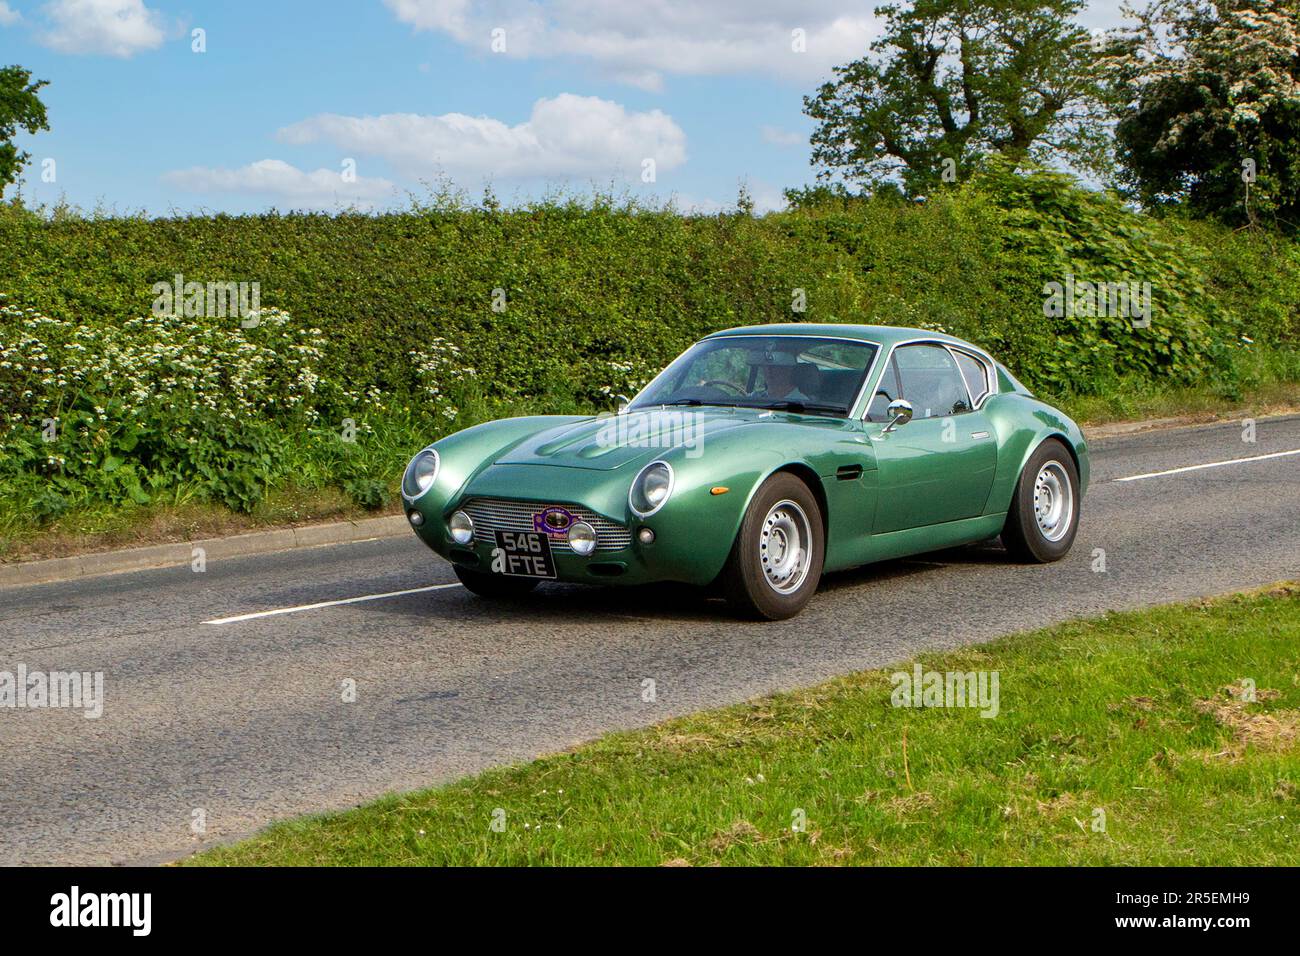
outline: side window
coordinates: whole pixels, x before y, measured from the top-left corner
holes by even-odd
[[[898,372],[896,363],[892,358],[882,374],[881,380],[868,408],[867,421],[874,422],[887,422],[889,418],[887,409],[890,403],[901,396],[901,390],[898,384]]]
[[[971,411],[970,399],[961,373],[951,353],[941,346],[919,344],[899,347],[895,352],[902,389],[902,396],[912,404],[915,419],[944,417]]]
[[[983,363],[971,355],[960,351],[955,351],[958,363],[970,393],[972,404],[977,405],[988,392],[988,378],[986,369]]]

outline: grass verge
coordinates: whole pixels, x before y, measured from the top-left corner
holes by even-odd
[[[338,488],[302,489],[292,486],[271,491],[250,513],[237,512],[212,502],[197,501],[141,507],[105,505],[85,508],[47,527],[15,526],[6,537],[4,518],[0,515],[0,563],[31,561],[162,544],[221,537],[335,521],[352,521],[402,513],[397,496],[381,509],[359,507]]]
[[[998,716],[984,719],[976,709],[892,707],[892,671],[911,671],[912,664],[849,676],[815,687],[610,736],[566,752],[425,791],[389,797],[352,811],[280,823],[241,843],[205,852],[185,862],[199,865],[680,864],[1294,865],[1300,862],[1300,585],[1291,582],[1248,595],[1083,620],[917,661],[928,671],[999,672]]]
[[[1230,402],[1199,389],[1178,389],[1118,392],[1103,396],[1074,397],[1060,402],[1059,406],[1086,428],[1115,423],[1177,418],[1198,421],[1235,420],[1293,413],[1300,407],[1300,383],[1276,382],[1254,388],[1239,401]]]

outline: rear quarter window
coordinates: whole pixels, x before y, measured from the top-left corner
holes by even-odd
[[[989,391],[987,370],[982,362],[970,354],[959,351],[955,351],[957,362],[970,393],[972,401],[976,406]]]

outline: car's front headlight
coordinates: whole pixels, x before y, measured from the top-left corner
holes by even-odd
[[[638,517],[645,518],[657,512],[669,498],[673,489],[674,475],[672,468],[664,461],[655,461],[644,467],[634,480],[629,493],[629,503],[632,510]]]
[[[574,522],[568,530],[567,538],[571,549],[579,556],[588,556],[594,551],[597,544],[597,536],[591,525],[586,522]]]
[[[426,492],[432,485],[437,477],[440,461],[437,451],[430,448],[422,451],[415,456],[409,464],[404,475],[402,486],[404,494],[411,499],[417,498]]]
[[[458,510],[450,516],[448,526],[451,537],[457,544],[468,545],[473,541],[474,533],[474,526],[471,517],[463,511]]]

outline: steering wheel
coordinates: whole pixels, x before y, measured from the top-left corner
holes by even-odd
[[[732,390],[735,395],[739,396],[743,396],[747,394],[743,388],[730,381],[714,379],[710,379],[700,383],[700,387],[720,387]]]

